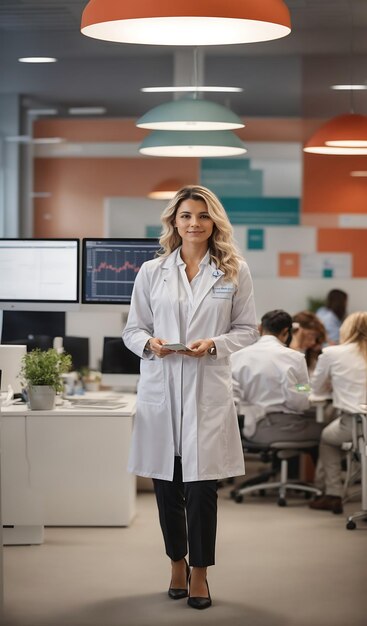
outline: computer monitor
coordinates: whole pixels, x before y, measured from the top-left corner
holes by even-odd
[[[89,367],[89,337],[69,336],[64,336],[62,340],[64,351],[72,356],[72,370],[81,370],[82,368]]]
[[[22,359],[26,352],[26,345],[6,345],[0,344],[0,370],[2,371],[1,382],[1,392],[6,392],[10,384],[15,394],[21,392],[21,382],[19,376],[22,364]]]
[[[140,363],[141,359],[136,355],[127,349],[121,337],[104,337],[103,351],[101,368],[102,376],[102,384],[117,389],[125,391],[136,391],[138,381],[140,374]]]
[[[82,302],[86,304],[130,304],[132,291],[136,275],[144,262],[155,257],[160,247],[158,239],[122,239],[88,239],[83,239],[82,272]]]
[[[0,309],[14,310],[77,310],[79,306],[79,239],[10,239],[0,239]]]
[[[65,312],[59,311],[13,311],[3,311],[3,323],[2,328],[1,343],[7,343],[24,338],[45,335],[50,337],[63,336],[66,334],[66,323]],[[23,342],[17,341],[18,344]]]

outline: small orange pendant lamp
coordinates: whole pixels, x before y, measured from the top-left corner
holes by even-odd
[[[81,31],[84,35],[98,39],[117,42],[159,45],[194,46],[248,43],[278,39],[289,34],[291,30],[290,12],[283,0],[138,0],[125,2],[124,0],[90,0],[84,10],[82,16]]]
[[[367,116],[353,113],[349,113],[335,117],[319,128],[304,146],[304,152],[328,155],[363,155],[367,154]]]

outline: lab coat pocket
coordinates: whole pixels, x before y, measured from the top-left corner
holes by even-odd
[[[151,359],[153,360],[141,360],[141,378],[138,386],[137,399],[143,402],[151,404],[162,404],[165,399],[163,364],[161,360]]]
[[[204,369],[203,384],[202,402],[204,405],[217,406],[222,406],[227,404],[232,395],[232,382],[228,365],[206,365]]]

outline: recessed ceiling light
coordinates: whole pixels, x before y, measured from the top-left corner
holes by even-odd
[[[17,59],[19,60],[17,61],[24,63],[52,63],[57,62],[57,59],[53,57],[22,57]]]
[[[363,84],[336,84],[331,86],[331,89],[336,90],[349,90],[347,91],[354,90],[367,90],[367,85]]]
[[[353,171],[349,174],[353,177],[367,177],[367,171],[359,170],[361,171]]]
[[[54,137],[34,138],[27,135],[17,135],[15,136],[9,136],[5,138],[6,141],[12,143],[23,143],[28,144],[32,143],[37,144],[55,144],[60,143],[65,140],[59,137]]]
[[[69,114],[74,115],[101,115],[106,113],[106,108],[104,107],[70,107],[68,110]]]
[[[140,88],[142,92],[160,93],[181,92],[187,92],[191,93],[198,92],[230,92],[228,93],[237,92],[243,92],[243,88],[237,87],[215,86],[170,86],[166,87],[148,87]]]
[[[5,137],[5,141],[11,143],[29,143],[31,138],[29,136],[23,135],[16,135],[14,136],[9,136]]]
[[[29,109],[27,110],[27,114],[31,116],[46,116],[57,115],[58,111],[57,109],[51,108],[43,109]]]
[[[31,192],[30,195],[31,198],[48,198],[52,197],[52,193],[50,192]]]
[[[66,140],[62,139],[64,138],[56,137],[45,137],[41,138],[32,138],[32,143],[37,144],[56,144],[61,143]]]

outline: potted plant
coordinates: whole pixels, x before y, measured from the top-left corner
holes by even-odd
[[[82,378],[83,386],[86,391],[99,391],[102,378],[102,374],[98,371],[89,369],[88,367],[85,367],[80,370],[80,373]]]
[[[62,375],[71,369],[72,359],[70,355],[64,352],[59,353],[54,348],[43,352],[39,349],[35,349],[23,356],[22,365],[20,376],[27,389],[28,399],[30,408],[34,410],[49,410],[54,408],[56,392],[63,390],[63,386]]]

